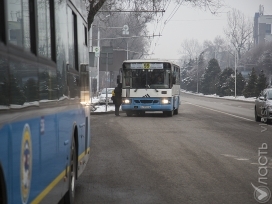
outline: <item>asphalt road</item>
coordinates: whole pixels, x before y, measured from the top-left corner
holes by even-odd
[[[252,103],[215,99],[182,94],[182,102],[179,110],[179,114],[172,117],[165,117],[160,113],[149,113],[144,117],[127,117],[122,112],[120,117],[116,117],[112,114],[102,115],[92,115],[91,124],[92,134],[91,157],[83,174],[76,182],[76,203],[116,203],[120,204],[141,203],[179,203],[199,203],[204,204],[229,203],[233,204],[250,203],[258,203],[254,198],[254,189],[251,185],[260,186],[266,186],[272,190],[271,181],[272,170],[271,159],[272,147],[271,130],[272,126],[254,122],[253,111],[254,104]],[[266,147],[259,152],[261,147]]]

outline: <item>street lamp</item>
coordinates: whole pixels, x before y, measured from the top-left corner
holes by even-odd
[[[237,72],[238,58],[239,60],[238,53],[238,49],[241,49],[241,47],[237,47],[235,51],[234,57],[235,57],[235,97],[236,99],[237,85],[237,73],[236,72]]]
[[[198,74],[199,71],[198,58],[196,58],[197,68],[197,92],[198,94],[199,81],[199,72]]]
[[[236,71],[237,69],[237,53],[238,53],[236,49],[235,54],[235,99],[236,97],[236,93],[237,79],[236,80],[237,77]]]
[[[98,54],[97,59],[97,92],[99,92],[99,71],[100,63],[99,65],[100,54]],[[99,28],[100,21],[98,21],[98,27],[97,25],[98,29],[98,33],[97,42],[98,40],[97,45],[97,46],[99,50],[100,53],[100,26]],[[103,20],[103,21],[110,16],[111,15],[106,15],[104,19]]]
[[[128,25],[124,25],[122,30],[123,30],[122,34],[125,35],[129,35],[129,29]],[[128,39],[126,40],[127,54],[127,61],[128,59]]]

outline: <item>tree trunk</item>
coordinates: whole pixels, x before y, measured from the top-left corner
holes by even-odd
[[[89,0],[90,5],[89,6],[88,21],[88,32],[90,29],[94,19],[94,17],[106,1],[107,0],[101,0],[96,4],[94,6],[94,1],[96,0]]]

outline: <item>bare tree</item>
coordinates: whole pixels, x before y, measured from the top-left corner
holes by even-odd
[[[229,56],[230,53],[229,52],[227,44],[225,40],[220,36],[216,36],[213,41],[204,41],[203,46],[203,48],[205,59],[209,61],[209,60],[213,58],[217,59],[220,66],[223,69],[227,67],[230,67],[230,63],[232,56]]]
[[[224,31],[229,41],[232,46],[236,51],[238,53],[238,57],[240,60],[242,52],[240,51],[244,50],[248,50],[252,41],[253,25],[253,23],[251,19],[246,17],[242,12],[236,9],[232,9],[232,11],[228,13],[228,26],[226,27]]]
[[[181,49],[182,47],[181,53],[185,55],[187,59],[194,59],[198,57],[202,50],[202,47],[198,41],[199,40],[193,39],[185,39],[181,44]]]
[[[85,0],[87,8],[88,14],[88,29],[89,31],[94,20],[94,17],[99,11],[103,6],[104,11],[110,12],[117,11],[122,11],[129,10],[138,11],[138,18],[142,18],[143,21],[148,21],[152,20],[155,14],[154,10],[155,11],[163,10],[166,5],[170,0],[154,0],[150,1],[142,0]],[[201,8],[208,9],[211,13],[215,13],[218,8],[222,7],[222,0],[174,0],[180,5],[190,5]],[[150,11],[152,12],[141,12],[143,11]]]

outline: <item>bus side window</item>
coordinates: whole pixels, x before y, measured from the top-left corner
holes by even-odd
[[[27,1],[21,2],[23,1],[16,1],[16,3],[13,2],[15,1],[5,1],[3,2],[7,2],[7,15],[5,15],[9,18],[7,19],[8,23],[8,39],[9,43],[10,43],[19,47],[24,48],[24,50],[30,51],[30,29],[29,8],[29,2]]]

